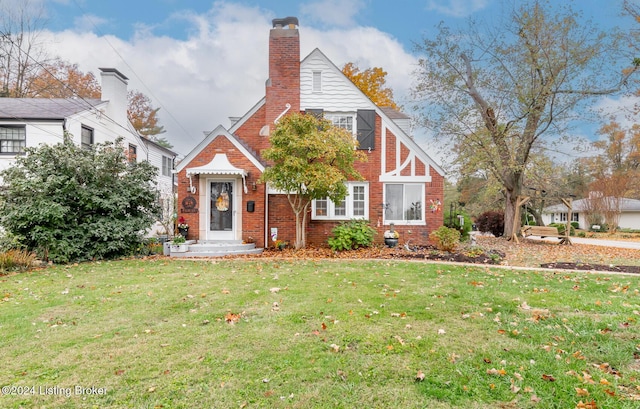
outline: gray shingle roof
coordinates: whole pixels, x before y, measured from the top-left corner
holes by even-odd
[[[640,200],[624,198],[621,198],[620,208],[622,212],[640,212]],[[573,212],[578,212],[585,211],[588,207],[588,199],[579,199],[572,202],[572,208]],[[550,213],[567,212],[567,207],[563,204],[557,204],[544,208],[543,213]]]
[[[0,98],[0,119],[57,119],[61,120],[72,115],[89,109],[104,102],[98,99],[65,99],[27,98]]]

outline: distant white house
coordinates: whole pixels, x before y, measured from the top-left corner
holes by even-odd
[[[568,219],[573,222],[578,222],[580,229],[586,229],[590,228],[587,221],[587,212],[589,208],[588,203],[589,199],[581,199],[573,201],[572,206],[572,214],[568,215],[568,209],[564,204],[560,204],[549,206],[543,209],[542,216],[543,222],[547,225],[551,223],[565,223]],[[621,213],[618,227],[622,228],[635,229],[640,230],[640,200],[624,198],[619,198]]]
[[[127,96],[128,78],[114,68],[101,68],[101,99],[72,98],[60,99],[34,98],[0,98],[0,170],[6,169],[14,164],[16,156],[21,155],[26,147],[36,147],[42,144],[55,144],[63,141],[64,133],[69,133],[75,143],[88,148],[94,144],[107,142],[122,138],[130,161],[147,161],[159,169],[156,179],[161,202],[165,204],[170,200],[172,208],[174,197],[174,181],[173,170],[176,153],[148,139],[141,137],[128,119],[127,114],[128,101]]]

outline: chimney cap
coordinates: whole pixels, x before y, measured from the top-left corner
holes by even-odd
[[[273,28],[280,28],[280,27],[292,25],[299,26],[298,18],[290,16],[290,17],[281,18],[277,18],[272,20],[272,24]]]
[[[128,78],[123,74],[116,69],[114,68],[99,68],[99,70],[103,73],[112,73],[120,77],[124,80],[128,80]]]

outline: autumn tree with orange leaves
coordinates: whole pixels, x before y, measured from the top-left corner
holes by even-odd
[[[84,73],[79,69],[77,64],[72,64],[57,58],[51,63],[41,65],[41,68],[31,81],[31,85],[25,97],[36,98],[70,98],[74,97],[87,98],[100,98],[101,92],[101,88],[99,83],[92,72]]]
[[[386,78],[387,72],[379,67],[368,68],[362,72],[353,62],[347,62],[342,69],[343,74],[349,78],[353,83],[379,107],[389,107],[399,111],[399,108],[393,98],[393,90],[386,86]]]

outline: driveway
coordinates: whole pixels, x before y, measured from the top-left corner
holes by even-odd
[[[577,244],[593,245],[597,246],[612,247],[634,249],[640,250],[640,241],[625,241],[609,240],[590,238],[571,237],[572,243]],[[530,236],[526,239],[541,240],[552,242],[556,242],[559,240],[554,238],[549,238],[541,239],[536,236]]]

